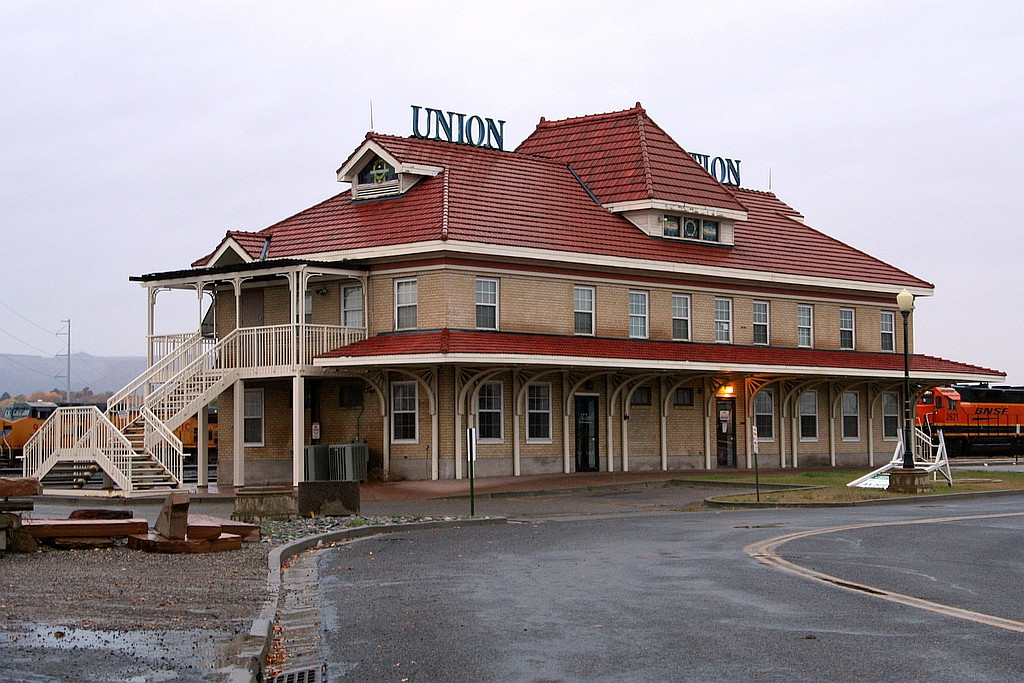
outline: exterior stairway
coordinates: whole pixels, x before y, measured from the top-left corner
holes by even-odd
[[[106,414],[93,407],[60,407],[26,444],[23,465],[24,475],[40,479],[46,489],[97,489],[96,474],[104,473],[100,487],[110,492],[119,488],[123,495],[180,489],[183,473],[183,452],[181,442],[172,431],[201,409],[236,379],[236,369],[219,367],[225,346],[231,346],[236,335],[230,334],[214,345],[198,335],[187,339],[109,400]]]

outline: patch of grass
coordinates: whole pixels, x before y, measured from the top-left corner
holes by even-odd
[[[816,487],[784,491],[761,491],[760,502],[797,503],[812,503],[845,502],[903,497],[916,494],[899,494],[880,489],[847,488],[847,483],[869,472],[865,470],[796,470],[785,472],[775,470],[760,477],[761,484],[783,484],[798,487]],[[1007,472],[988,470],[958,470],[953,473],[954,484],[952,488],[940,474],[938,481],[933,481],[931,493],[935,494],[1006,490],[1024,490],[1024,473]],[[733,482],[754,485],[754,474],[740,473],[686,476],[688,480],[715,482]],[[742,502],[756,501],[755,493],[733,496],[720,496],[718,500]]]

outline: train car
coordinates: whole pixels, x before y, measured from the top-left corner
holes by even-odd
[[[931,431],[942,430],[950,457],[990,456],[995,455],[1024,456],[1024,386],[998,386],[963,384],[946,387],[936,387],[925,393],[916,407],[917,424]]]
[[[6,465],[13,465],[16,458],[20,458],[24,447],[26,443],[45,421],[57,409],[57,404],[50,402],[37,402],[13,401],[4,406],[0,422],[0,459]]]
[[[196,415],[188,419],[175,430],[175,435],[181,440],[184,452],[194,455],[198,452],[198,419]],[[210,409],[208,413],[207,442],[208,450],[212,455],[216,455],[218,430],[217,413],[215,409]]]

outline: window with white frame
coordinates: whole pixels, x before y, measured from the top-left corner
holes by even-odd
[[[574,289],[574,334],[591,335],[595,333],[594,319],[595,307],[595,291],[593,287],[577,286]]]
[[[503,384],[499,382],[487,382],[482,385],[479,392],[477,405],[478,409],[478,441],[501,441],[503,437],[502,429],[503,423]]]
[[[800,441],[818,441],[817,391],[811,390],[803,393],[799,400],[798,410],[800,426]]]
[[[732,342],[732,300],[725,298],[716,298],[714,301],[715,323],[715,342]]]
[[[854,441],[859,440],[860,434],[859,435],[860,418],[859,393],[855,392],[844,392],[841,399],[842,409],[842,439],[845,441]]]
[[[244,445],[250,447],[264,447],[264,392],[262,388],[245,389],[243,399],[243,435]]]
[[[539,383],[527,385],[527,442],[549,442],[551,438],[551,383]]]
[[[853,308],[840,308],[839,315],[840,348],[844,350],[853,350],[855,347],[855,313]]]
[[[476,283],[476,328],[481,329],[498,329],[498,279],[477,278]]]
[[[813,307],[810,305],[798,305],[797,318],[798,346],[808,348],[813,347]]]
[[[359,328],[363,327],[363,291],[361,285],[345,286],[342,291],[342,324],[347,327],[355,327]]]
[[[753,301],[753,344],[764,345],[769,344],[769,302],[765,301]]]
[[[632,291],[629,294],[629,333],[631,338],[646,338],[648,326],[648,292]]]
[[[882,395],[882,418],[883,440],[896,441],[899,437],[900,415],[900,409],[899,398],[897,394],[893,392],[887,392]]]
[[[763,389],[754,397],[754,423],[757,429],[757,433],[758,441],[774,441],[774,396],[772,390],[768,389]]]
[[[881,350],[890,352],[895,351],[894,316],[893,312],[889,311],[880,311]]]
[[[415,381],[392,382],[392,441],[398,443],[404,442],[409,443],[415,443],[418,439],[418,387]]]
[[[684,340],[688,341],[690,338],[690,296],[683,294],[673,294],[672,299],[672,329],[673,339],[678,340]]]
[[[304,304],[303,308],[304,312],[304,323],[311,324],[313,321],[312,317],[313,303],[312,291],[306,290],[304,294]]]
[[[395,321],[397,330],[413,329],[417,328],[417,303],[418,299],[417,286],[417,280],[413,279],[395,280]]]

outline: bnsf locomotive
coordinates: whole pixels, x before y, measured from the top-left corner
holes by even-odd
[[[960,384],[949,387],[938,387],[926,392],[916,407],[917,424],[932,432],[942,430],[949,457],[961,457],[995,455],[1024,456],[1024,387]]]

